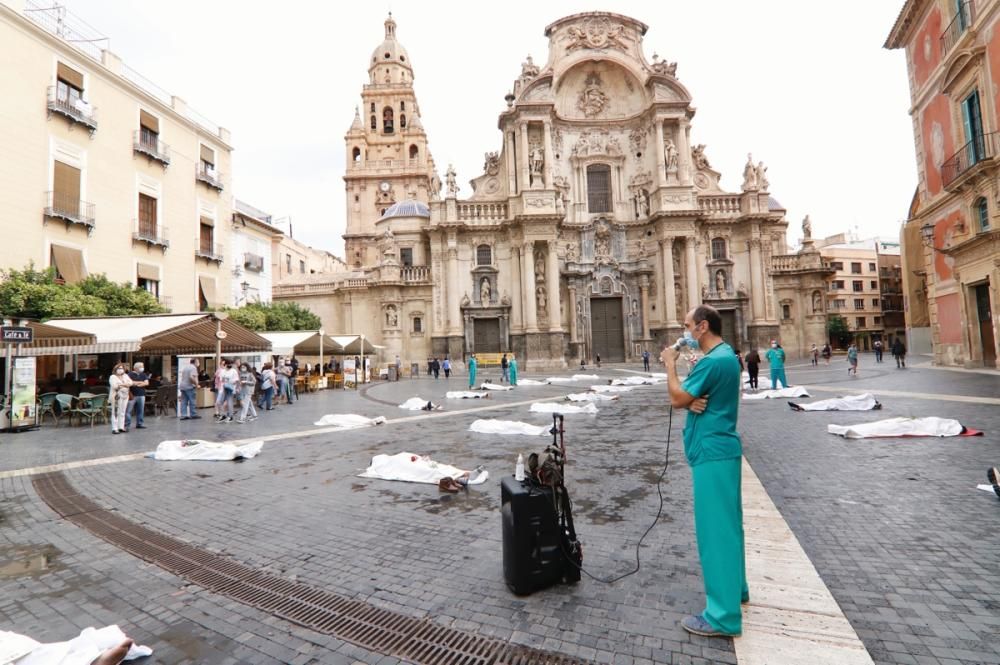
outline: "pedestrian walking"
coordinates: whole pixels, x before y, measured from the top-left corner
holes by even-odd
[[[222,375],[222,389],[223,397],[218,422],[233,422],[234,403],[236,395],[239,389],[240,381],[240,375],[233,365],[232,361],[225,361],[225,369]]]
[[[196,412],[196,393],[199,383],[198,375],[199,371],[199,360],[193,357],[188,364],[182,367],[179,373],[178,384],[178,388],[181,394],[181,401],[179,417],[180,420],[194,419],[202,418]]]
[[[146,388],[149,384],[151,376],[144,371],[144,364],[140,361],[133,364],[133,371],[127,374],[131,380],[130,394],[125,413],[125,430],[129,431],[131,424],[133,409],[135,409],[135,429],[144,429],[144,413]]]
[[[112,435],[127,431],[125,424],[126,411],[129,400],[131,381],[123,363],[118,363],[114,367],[109,380],[109,398],[111,405]]]
[[[239,374],[239,391],[242,408],[238,421],[241,424],[257,418],[258,414],[253,404],[253,394],[256,383],[256,376],[251,370],[248,364],[244,362],[241,364]]]
[[[286,404],[293,404],[297,396],[293,400],[294,384],[294,367],[291,361],[286,359],[283,366],[280,367],[278,371],[285,379],[282,386]]]
[[[734,353],[739,361],[739,366],[742,378],[742,374],[745,370],[743,358],[741,352],[741,350],[737,348],[738,349],[734,349]]]
[[[596,365],[599,370],[601,367],[601,357],[599,353],[596,353],[595,356]]]
[[[812,366],[818,366],[818,362],[820,354],[816,344],[812,344],[810,353]]]
[[[827,366],[829,366],[831,361],[832,354],[832,350],[829,343],[825,343],[821,353],[825,361]]]
[[[757,349],[753,349],[747,353],[745,358],[749,382],[750,389],[755,392],[758,390],[758,384],[760,357]]]
[[[741,376],[733,348],[722,340],[722,320],[718,310],[701,304],[686,315],[684,324],[691,340],[704,354],[681,385],[676,365],[681,352],[671,346],[664,349],[660,358],[667,370],[669,399],[672,407],[688,409],[683,437],[685,454],[691,470],[695,529],[706,599],[705,609],[699,614],[685,617],[680,624],[688,632],[704,636],[739,636],[742,629],[741,603],[750,601],[746,578],[741,486],[741,465],[742,447],[737,425]]]
[[[440,371],[441,366],[439,360],[435,357],[434,357],[431,364],[431,370],[436,381],[439,377]]]
[[[779,381],[783,388],[788,388],[788,383],[785,374],[784,364],[786,355],[782,347],[776,340],[772,340],[771,347],[766,354],[770,367],[771,388],[776,390]]]
[[[883,356],[883,345],[881,340],[876,340],[873,345],[875,355],[876,363],[881,363]]]
[[[471,354],[468,362],[469,380],[469,387],[471,390],[474,386],[476,381],[477,367],[477,363],[476,359],[475,354]]]
[[[513,355],[509,360],[508,364],[510,385],[517,387],[517,366],[516,359]]]
[[[581,372],[586,370],[585,359],[584,357],[581,357],[580,362],[580,368]]]
[[[222,408],[225,398],[225,392],[223,388],[223,376],[226,369],[226,361],[223,359],[219,364],[215,371],[213,378],[213,390],[215,394],[215,401],[214,408],[216,421],[218,421],[222,412]]]
[[[852,375],[857,376],[858,358],[858,351],[856,345],[852,342],[849,347],[847,353],[847,357],[849,364],[848,375]]]
[[[644,371],[649,372],[650,370],[650,354],[648,350],[644,350],[642,353],[642,356]]]
[[[397,382],[401,377],[401,360],[399,355],[397,354],[395,359],[396,377]]]
[[[442,363],[442,368],[445,374],[446,380],[450,378],[451,366],[450,359],[446,356]]]
[[[266,410],[273,410],[273,400],[277,383],[277,376],[270,361],[263,365],[261,375],[261,383],[262,393],[261,406]]]
[[[896,337],[892,347],[892,354],[896,360],[897,368],[905,368],[905,358],[907,350],[905,345],[900,337]]]
[[[501,357],[501,383],[508,381],[508,377],[509,365],[506,352]]]

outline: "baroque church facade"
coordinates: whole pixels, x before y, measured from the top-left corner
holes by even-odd
[[[483,172],[471,180],[473,195],[459,200],[456,172],[449,166],[442,183],[429,148],[413,86],[414,69],[390,15],[385,24],[385,40],[373,51],[361,105],[347,134],[345,258],[350,271],[275,287],[275,299],[295,300],[319,314],[327,331],[364,333],[406,363],[447,356],[460,363],[472,353],[511,351],[529,369],[557,369],[599,356],[606,362],[633,360],[682,334],[684,313],[701,302],[713,305],[723,314],[724,338],[737,348],[763,347],[776,337],[794,354],[825,340],[825,279],[829,272],[808,241],[800,254],[787,254],[785,212],[770,194],[765,165],[747,156],[741,192],[724,192],[703,145],[691,145],[692,97],[677,76],[677,64],[643,54],[643,37],[648,27],[635,19],[603,11],[566,16],[545,28],[550,51],[546,63],[524,62],[499,120],[503,144],[485,155]]]

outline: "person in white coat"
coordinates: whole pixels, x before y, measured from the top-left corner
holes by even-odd
[[[118,363],[114,367],[109,380],[109,399],[111,406],[111,418],[112,434],[128,431],[125,426],[125,420],[132,382],[127,373],[124,363]]]

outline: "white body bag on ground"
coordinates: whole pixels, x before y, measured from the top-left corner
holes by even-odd
[[[237,459],[249,459],[255,457],[262,449],[264,441],[256,441],[243,444],[224,443],[201,440],[168,440],[160,443],[155,452],[151,455],[153,459],[160,461],[181,461],[185,460],[200,461],[231,461]]]
[[[756,393],[742,393],[742,400],[757,400],[783,398],[796,397],[810,397],[805,388],[800,386],[789,387],[775,390],[762,390]]]
[[[437,484],[443,477],[459,478],[467,473],[471,474],[468,481],[470,485],[485,483],[489,476],[488,472],[484,469],[474,473],[434,461],[429,457],[405,452],[392,455],[381,454],[373,457],[370,466],[358,477],[411,482]]]
[[[512,387],[488,382],[486,382],[480,385],[482,390],[507,391],[512,390]]]
[[[449,391],[445,394],[447,399],[484,399],[490,397],[489,393],[470,391]]]
[[[605,394],[589,392],[587,393],[574,393],[566,396],[566,400],[577,402],[582,401],[586,402],[607,401],[618,400],[618,395]]]
[[[28,637],[7,631],[0,630],[0,662],[4,665],[11,663],[18,665],[89,665],[106,651],[117,646],[126,640],[126,636],[116,624],[100,629],[90,627],[83,630],[80,635],[68,641],[54,643],[42,644]],[[132,660],[153,654],[149,647],[132,644],[124,660]]]
[[[828,432],[852,439],[884,437],[909,437],[922,436],[943,437],[958,436],[965,430],[958,420],[935,417],[911,418],[901,417],[856,425],[843,426],[828,424]]]
[[[536,413],[582,414],[594,415],[598,413],[598,409],[593,402],[589,402],[581,406],[573,405],[572,404],[548,402],[536,402],[531,405],[530,411]]]
[[[370,418],[355,414],[326,414],[322,418],[313,424],[317,426],[335,427],[341,429],[351,429],[378,425],[386,422],[385,417],[381,416]]]
[[[426,408],[430,400],[424,400],[418,396],[419,397],[412,397],[405,402],[399,405],[399,408],[406,410],[430,410]]]
[[[510,421],[491,419],[477,419],[470,426],[469,430],[474,432],[488,434],[513,435],[524,435],[535,436],[548,433],[549,428],[545,426],[537,426],[518,421]]]
[[[863,411],[872,410],[882,407],[872,393],[865,393],[858,395],[851,395],[802,404],[798,403],[789,405],[794,409],[801,411]]]
[[[518,379],[518,386],[534,386],[547,385],[546,381],[540,381],[532,379]]]

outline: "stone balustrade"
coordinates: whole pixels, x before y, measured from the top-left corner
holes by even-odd
[[[400,270],[400,277],[403,282],[426,282],[430,281],[430,266],[403,266]]]
[[[724,195],[700,195],[698,198],[699,207],[703,212],[714,213],[741,213],[741,195]]]
[[[503,221],[508,219],[508,207],[506,202],[485,202],[481,203],[467,202],[458,202],[457,207],[457,216],[460,221]]]

